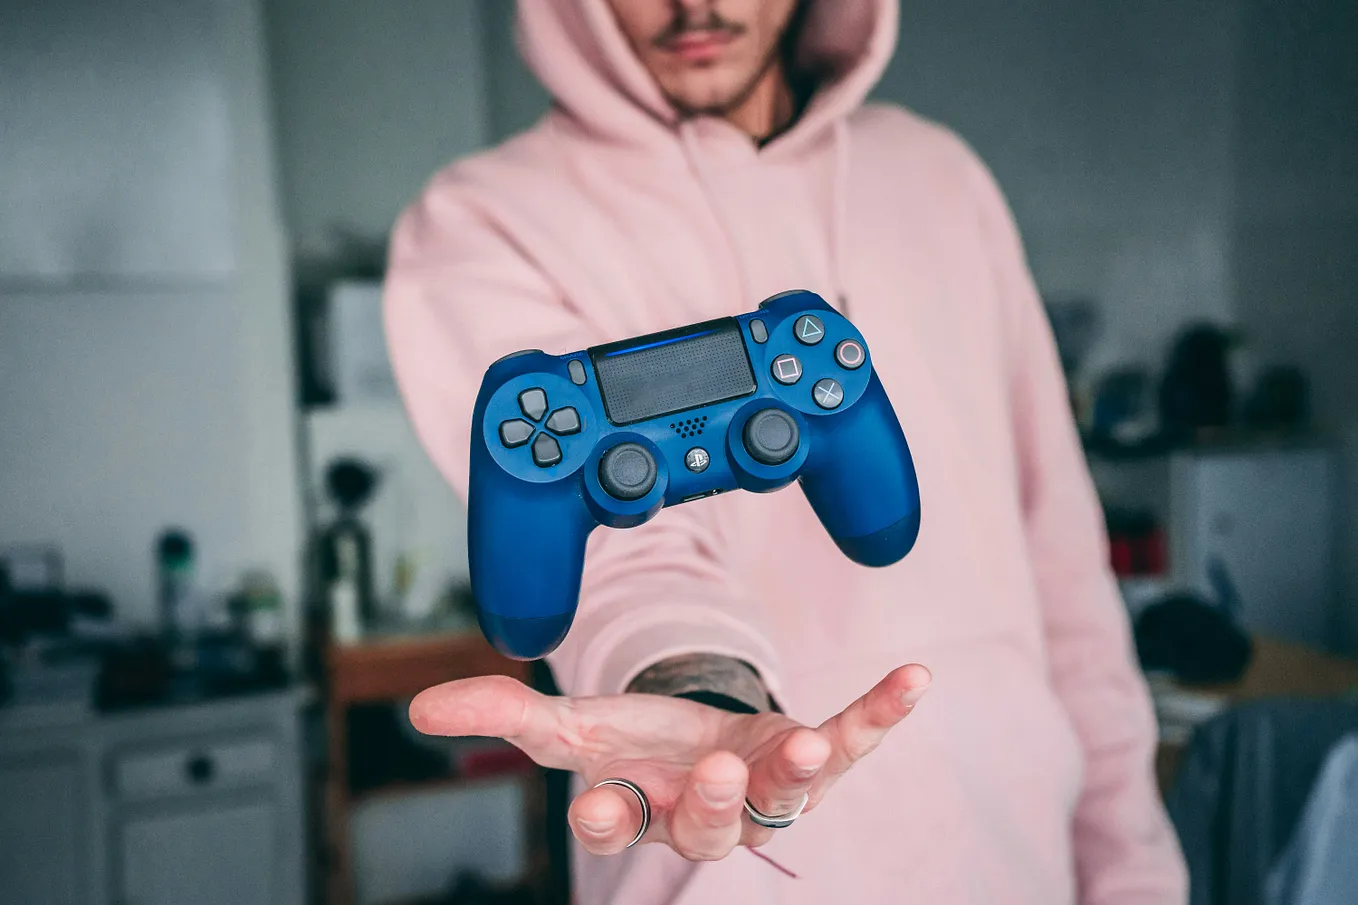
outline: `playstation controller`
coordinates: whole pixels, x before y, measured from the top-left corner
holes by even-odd
[[[553,651],[566,636],[577,607],[587,537],[599,525],[622,530],[644,524],[664,507],[688,503],[737,489],[769,493],[797,480],[829,536],[849,559],[866,566],[890,566],[911,551],[920,526],[919,489],[908,445],[862,336],[851,322],[814,293],[794,290],[767,299],[756,311],[557,356],[530,349],[497,360],[485,374],[474,408],[468,508],[469,565],[480,627],[497,650],[514,659],[537,659]]]

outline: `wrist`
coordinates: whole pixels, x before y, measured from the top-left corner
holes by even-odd
[[[761,713],[775,710],[769,694],[757,671],[744,661],[725,656],[699,653],[668,658],[652,665],[641,672],[628,685],[626,691],[630,693],[642,693],[684,698],[737,713]]]

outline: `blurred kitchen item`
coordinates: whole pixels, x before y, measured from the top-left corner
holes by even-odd
[[[328,367],[327,372],[333,401],[342,405],[371,404],[390,404],[399,402],[399,395],[387,348],[381,302],[382,292],[380,280],[340,280],[331,286],[327,295],[322,332],[324,347],[322,357]]]
[[[1244,673],[1252,654],[1252,639],[1218,604],[1191,593],[1175,593],[1143,610],[1135,623],[1135,642],[1142,668],[1148,672],[1167,672],[1179,681],[1191,684],[1213,684],[1234,681]]]
[[[194,666],[195,648],[201,617],[195,583],[195,551],[191,535],[182,528],[173,527],[165,530],[158,539],[156,550],[157,582],[161,619],[161,627],[176,669],[189,670]]]
[[[1195,323],[1184,329],[1173,344],[1161,383],[1159,395],[1161,430],[1166,440],[1174,444],[1192,443],[1228,427],[1233,419],[1234,391],[1229,357],[1237,339],[1225,329],[1208,323]]]
[[[1153,396],[1152,379],[1145,369],[1129,366],[1109,371],[1096,384],[1090,428],[1090,441],[1102,449],[1127,449],[1140,447],[1156,435],[1158,427]]]
[[[370,532],[358,515],[371,498],[379,482],[376,470],[358,459],[340,458],[331,462],[326,471],[326,488],[331,501],[339,511],[335,520],[323,533],[320,545],[323,577],[331,610],[332,632],[337,640],[349,643],[360,638],[363,623],[371,623],[378,616],[372,566],[372,542]]]
[[[1166,538],[1163,528],[1153,513],[1147,510],[1118,509],[1109,507],[1106,516],[1112,570],[1119,579],[1164,575],[1167,570]]]
[[[1261,372],[1245,402],[1243,418],[1247,426],[1260,431],[1277,432],[1299,432],[1307,427],[1310,419],[1309,386],[1306,376],[1299,368],[1291,366],[1272,366]]]
[[[63,583],[63,561],[60,549],[54,545],[40,544],[23,544],[0,548],[0,572],[4,573],[7,586],[17,592],[42,592],[59,590]]]
[[[20,591],[4,587],[0,581],[0,644],[20,645],[34,638],[64,638],[72,635],[86,637],[102,635],[111,624],[112,604],[106,595],[93,591],[66,592],[56,589]]]
[[[271,573],[261,568],[245,572],[240,586],[231,599],[230,608],[236,632],[257,647],[273,647],[283,642],[282,613],[282,595]]]

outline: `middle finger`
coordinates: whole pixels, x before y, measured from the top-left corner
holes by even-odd
[[[668,822],[670,842],[673,849],[687,859],[697,861],[719,860],[729,854],[741,840],[743,806],[749,775],[745,762],[733,753],[720,751],[708,755],[695,764]]]

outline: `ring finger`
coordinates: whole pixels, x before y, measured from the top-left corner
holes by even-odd
[[[761,757],[751,766],[748,799],[751,806],[767,817],[777,817],[794,813],[800,808],[813,783],[830,757],[832,747],[822,735],[813,730],[803,728],[792,731],[773,749]],[[763,844],[771,834],[770,830],[747,821],[746,842],[752,844]]]

